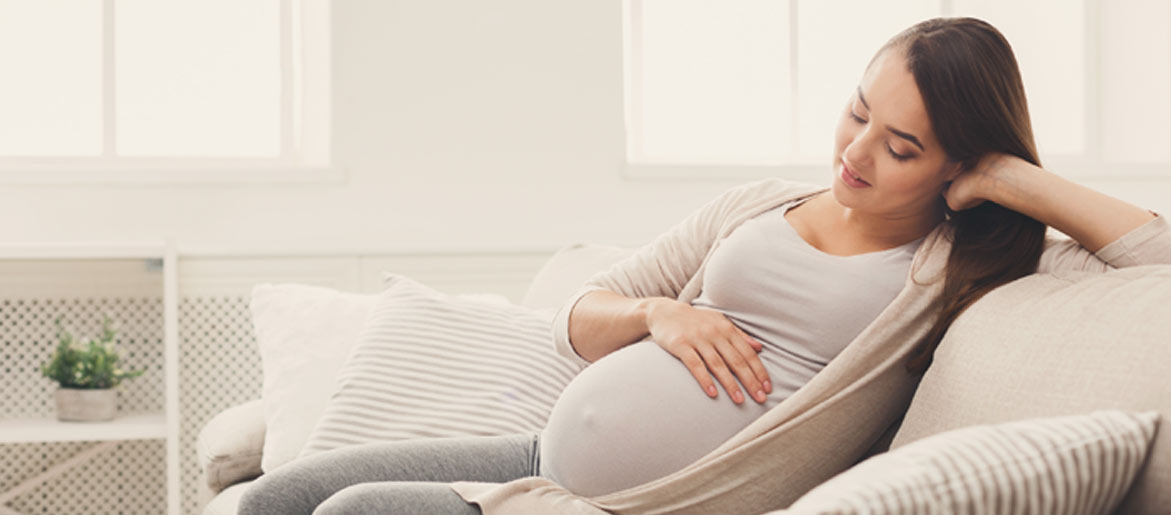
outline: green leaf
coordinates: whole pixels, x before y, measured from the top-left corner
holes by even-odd
[[[85,342],[75,341],[74,336],[62,326],[63,315],[55,318],[57,332],[58,346],[50,360],[42,364],[40,368],[44,376],[59,383],[63,387],[95,389],[116,387],[124,379],[140,376],[145,370],[125,372],[118,367],[120,360],[113,340],[118,330],[113,325],[113,320],[108,316],[104,317],[102,333],[98,340],[87,338]]]

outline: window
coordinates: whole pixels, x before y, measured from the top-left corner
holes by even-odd
[[[327,0],[197,0],[160,2],[152,0],[106,0],[101,2],[0,0],[0,63],[7,69],[0,84],[0,176],[17,182],[106,180],[133,177],[167,181],[177,178],[230,178],[260,172],[277,176],[329,167],[329,89],[328,4]]]
[[[1109,2],[1098,0],[1028,0],[1012,2],[985,0],[906,0],[898,2],[871,2],[863,0],[738,0],[729,3],[706,0],[625,0],[627,169],[635,177],[758,177],[778,175],[807,180],[822,180],[832,152],[833,134],[840,112],[874,53],[890,37],[918,21],[937,16],[975,16],[996,25],[1013,46],[1023,77],[1039,151],[1044,165],[1069,176],[1163,176],[1171,162],[1171,6],[1164,0]]]

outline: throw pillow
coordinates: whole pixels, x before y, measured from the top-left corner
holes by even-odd
[[[1035,513],[1091,514],[1108,513],[1120,502],[1142,465],[1155,432],[1159,413],[1153,411],[1135,414],[1118,411],[1099,411],[1084,415],[1044,418],[963,428],[931,436],[864,461],[808,492],[787,509],[774,514],[836,513],[841,514],[970,513],[1028,514]]]
[[[323,287],[298,284],[258,284],[252,290],[250,311],[263,369],[262,402],[266,427],[261,467],[266,473],[295,458],[308,440],[312,428],[324,410],[334,388],[337,374],[357,342],[358,334],[375,302],[376,295],[349,293]]]
[[[339,375],[337,389],[313,431],[301,456],[349,445],[414,438],[510,434],[542,429],[557,396],[580,369],[554,352],[551,337],[552,309],[534,310],[518,306],[444,294],[401,275],[386,274],[386,289],[380,294],[355,349]]]

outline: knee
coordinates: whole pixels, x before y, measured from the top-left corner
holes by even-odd
[[[242,515],[289,515],[302,513],[307,514],[311,512],[313,505],[307,503],[304,494],[299,487],[298,482],[288,474],[264,474],[252,482],[244,492],[239,501],[237,514]]]
[[[265,474],[253,481],[244,492],[240,498],[238,509],[238,515],[263,515],[280,513],[283,507],[279,505],[279,478],[269,474]]]
[[[481,511],[477,506],[467,503],[445,484],[437,483],[394,483],[385,482],[356,484],[343,489],[328,498],[318,506],[312,515],[349,515],[374,513],[387,514],[413,514],[480,515]]]
[[[247,488],[241,496],[238,503],[237,512],[240,515],[262,515],[267,513],[271,513],[270,503],[266,502],[266,498],[271,498],[269,492],[263,491],[261,481],[265,477],[263,476],[253,481]]]
[[[359,484],[345,488],[331,496],[317,506],[311,515],[337,515],[370,513],[375,504],[376,488],[374,484]],[[386,498],[380,498],[376,503],[383,509],[390,508],[385,505]]]

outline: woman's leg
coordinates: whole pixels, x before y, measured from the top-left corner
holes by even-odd
[[[428,482],[445,483],[461,481],[505,482],[538,474],[537,434],[505,436],[427,439],[368,444],[341,448],[295,460],[263,475],[254,482],[242,496],[239,507],[239,515],[276,515],[309,514],[332,495],[353,485],[384,482]],[[433,494],[443,490],[428,488],[429,492]],[[366,493],[371,487],[365,487],[358,492]],[[448,487],[440,486],[455,495]]]
[[[445,483],[425,482],[382,482],[380,483],[365,483],[348,487],[331,496],[317,507],[313,515],[411,514],[416,515],[440,514],[445,515],[482,515],[479,506],[467,503]]]

